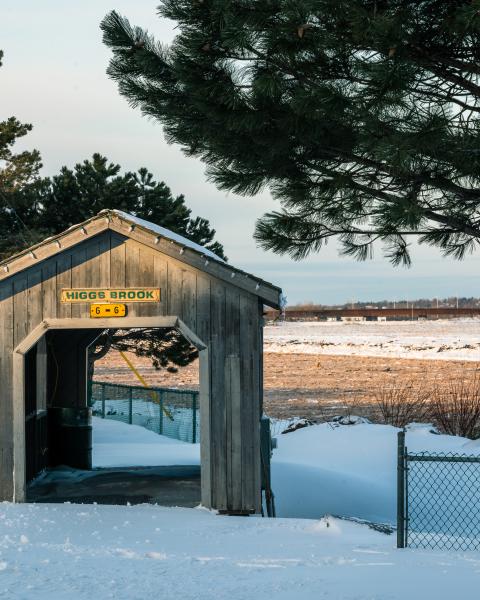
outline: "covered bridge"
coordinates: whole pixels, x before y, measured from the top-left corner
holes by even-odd
[[[48,435],[52,411],[59,407],[87,407],[87,348],[102,330],[153,327],[175,327],[200,351],[201,480],[203,505],[230,513],[257,513],[261,507],[260,421],[262,410],[262,316],[264,304],[277,309],[280,304],[281,289],[231,266],[206,249],[168,230],[119,211],[108,210],[4,261],[0,268],[0,500],[25,502],[26,482],[51,463],[52,436]],[[91,318],[91,304],[123,303],[126,314]]]

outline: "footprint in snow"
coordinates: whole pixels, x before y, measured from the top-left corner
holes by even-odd
[[[154,559],[157,560],[165,560],[167,559],[167,555],[165,553],[157,552],[148,552],[144,555],[148,558]]]

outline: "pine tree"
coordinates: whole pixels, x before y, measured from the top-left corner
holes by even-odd
[[[211,250],[224,259],[223,245],[214,239],[215,230],[210,227],[209,221],[200,217],[192,217],[183,195],[174,197],[169,187],[163,182],[157,182],[147,169],[142,168],[135,172],[121,173],[120,165],[109,162],[107,158],[95,153],[91,159],[76,164],[73,170],[63,166],[59,174],[49,178],[38,179],[17,189],[11,198],[17,217],[29,225],[29,244],[16,236],[8,226],[8,207],[0,208],[0,254],[6,257],[29,245],[62,231],[93,216],[103,209],[119,209],[167,228]]]
[[[329,238],[338,238],[344,253],[363,260],[371,255],[373,243],[378,240],[392,263],[410,264],[409,241],[413,237],[459,259],[479,246],[480,234],[480,0],[296,0],[162,0],[160,15],[177,22],[178,35],[169,47],[157,43],[150,35],[113,11],[102,22],[104,41],[114,53],[108,71],[132,106],[140,108],[145,115],[162,122],[168,140],[180,144],[187,154],[200,157],[207,165],[207,176],[223,189],[251,195],[268,186],[282,209],[265,215],[257,224],[256,237],[264,247],[299,259],[321,248]]]
[[[18,213],[14,197],[17,191],[27,184],[34,185],[38,178],[38,174],[42,165],[40,155],[37,150],[15,153],[13,147],[18,139],[28,134],[32,130],[32,125],[22,123],[14,117],[10,117],[0,123],[0,231],[6,231],[14,244],[19,245],[28,245],[34,241],[27,226]],[[23,214],[25,221],[29,221],[32,212],[24,209]],[[0,49],[0,68],[2,65],[3,53]]]

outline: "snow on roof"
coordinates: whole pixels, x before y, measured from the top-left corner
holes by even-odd
[[[151,222],[145,220],[138,217],[122,211],[115,209],[111,211],[123,219],[124,219],[151,231],[165,238],[192,249],[202,254],[220,262],[225,263],[224,260],[210,250],[170,230]]]

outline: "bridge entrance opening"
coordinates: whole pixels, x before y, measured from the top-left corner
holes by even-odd
[[[199,350],[175,327],[163,328],[136,328],[117,331],[87,329],[47,331],[24,355],[25,393],[25,460],[26,500],[36,502],[66,502],[120,504],[152,503],[169,506],[197,506],[201,503],[200,443]],[[157,359],[163,362],[162,385],[149,385],[156,368],[134,367],[139,358],[131,351],[119,352],[115,347],[135,347],[140,355],[154,342]],[[181,385],[181,369],[189,367],[190,388]],[[125,368],[118,368],[118,357],[123,355]],[[71,366],[71,353],[75,354],[77,369]],[[103,364],[95,375],[95,361]],[[99,374],[111,381],[99,381]],[[102,361],[96,360],[100,348]]]

